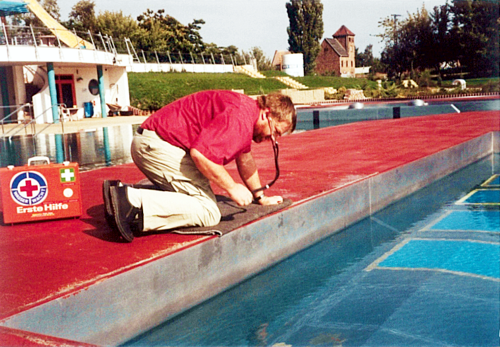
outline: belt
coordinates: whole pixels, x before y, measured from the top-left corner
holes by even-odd
[[[140,125],[137,129],[137,133],[142,135],[144,130]]]

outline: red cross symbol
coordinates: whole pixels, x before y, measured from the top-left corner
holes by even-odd
[[[38,190],[39,188],[40,187],[36,185],[34,186],[32,185],[32,181],[30,180],[26,180],[25,183],[26,183],[25,186],[21,187],[20,186],[20,191],[26,193],[27,197],[31,197],[33,196],[33,192]]]

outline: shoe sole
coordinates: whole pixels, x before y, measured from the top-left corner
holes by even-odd
[[[105,217],[107,221],[110,226],[114,226],[114,220],[113,211],[110,193],[110,188],[113,186],[117,186],[120,184],[120,180],[105,180],[103,183],[102,187],[102,191],[104,206],[104,211]]]
[[[122,221],[120,214],[120,198],[117,192],[117,186],[113,187],[110,187],[110,195],[113,211],[114,216],[113,216],[116,226],[122,237],[128,242],[132,242],[134,238],[133,232],[131,230],[129,225],[124,221]]]

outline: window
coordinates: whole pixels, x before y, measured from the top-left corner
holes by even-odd
[[[88,87],[89,90],[92,95],[98,95],[99,93],[99,88],[98,81],[95,79],[91,79],[93,80],[90,80]]]

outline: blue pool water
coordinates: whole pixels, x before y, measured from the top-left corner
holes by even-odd
[[[452,211],[448,214],[444,214],[443,218],[429,228],[431,230],[452,230],[473,231],[496,232],[500,231],[500,215],[499,211],[479,210],[467,210],[463,211]]]
[[[500,279],[500,248],[498,243],[487,243],[479,241],[411,239],[393,254],[378,264],[378,268],[387,268],[433,270],[455,272],[467,276],[483,276],[489,279]]]
[[[462,199],[486,182],[492,182],[500,171],[500,154],[495,154],[439,181],[299,253],[212,299],[129,341],[126,346],[399,346],[499,346],[500,297],[499,258],[500,250],[499,205],[473,205],[460,203]]]
[[[459,201],[463,204],[478,205],[498,205],[500,201],[500,189],[478,189],[473,191],[468,195]]]
[[[500,175],[493,175],[492,177],[483,184],[482,185],[482,186],[489,187],[495,187],[500,188]]]

